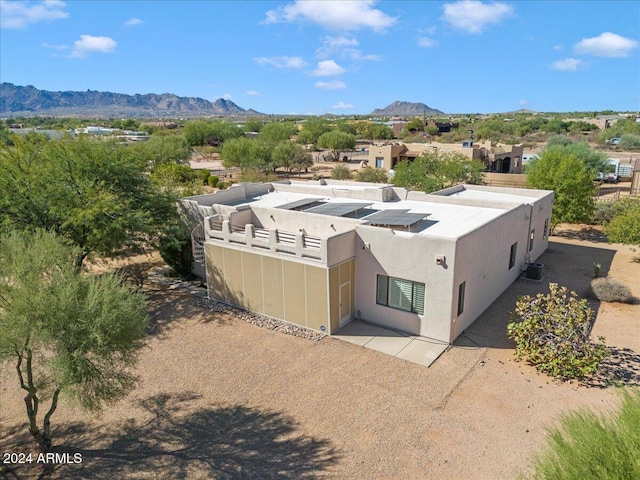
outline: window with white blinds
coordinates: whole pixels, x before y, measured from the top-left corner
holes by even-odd
[[[401,310],[416,313],[422,315],[424,314],[425,288],[424,284],[398,278],[378,275],[377,280],[376,303]]]

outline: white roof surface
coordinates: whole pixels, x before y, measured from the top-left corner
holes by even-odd
[[[504,209],[491,208],[413,200],[404,200],[389,202],[373,202],[369,208],[373,210],[382,210],[403,209],[413,213],[429,214],[425,224],[430,226],[410,235],[420,235],[450,238],[456,238],[466,234],[502,215],[511,208],[508,206]],[[247,200],[248,205],[259,207],[274,208],[300,199],[316,197],[320,200],[333,203],[362,203],[361,199],[326,197],[299,193],[285,192],[273,192]],[[528,199],[520,197],[508,195],[501,201],[510,201],[511,197],[521,203]],[[312,220],[312,213],[302,211],[297,213],[308,215]],[[493,196],[479,196],[483,199],[497,199]],[[366,220],[366,216],[359,219]]]

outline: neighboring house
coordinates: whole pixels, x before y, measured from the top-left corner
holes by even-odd
[[[458,144],[448,144],[435,142],[431,143],[414,143],[406,144],[398,142],[376,146],[371,146],[369,150],[369,164],[378,168],[392,169],[399,162],[403,160],[412,160],[419,156],[426,151],[437,150],[460,153],[471,160],[478,160],[483,162],[488,172],[509,173],[522,173],[523,145],[511,145],[495,144],[489,141],[477,144],[470,140],[466,140]]]
[[[451,343],[498,298],[547,247],[553,195],[551,191],[472,186],[458,186],[430,194],[383,185],[321,180],[317,182],[277,182],[269,184],[238,184],[214,194],[185,198],[182,204],[203,222],[193,231],[194,256],[205,268],[209,297],[332,335],[354,318],[386,327]]]

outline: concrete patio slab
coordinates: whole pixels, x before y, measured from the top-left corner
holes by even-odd
[[[332,337],[374,350],[414,363],[426,366],[430,366],[448,347],[448,345],[423,337],[411,335],[370,324],[360,320],[354,320],[341,329]]]
[[[346,325],[337,332],[333,337],[358,345],[363,346],[368,342],[378,335],[381,335],[385,330],[384,328],[355,320]]]

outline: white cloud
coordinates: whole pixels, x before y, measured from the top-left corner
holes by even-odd
[[[109,37],[103,36],[81,35],[79,40],[75,41],[73,49],[70,56],[76,58],[83,58],[88,54],[93,52],[104,53],[114,53],[118,43]]]
[[[519,100],[518,103],[519,105],[524,106],[528,105],[529,103],[528,101],[524,100]]]
[[[312,1],[296,0],[295,2],[274,10],[267,11],[266,18],[263,23],[287,23],[299,21],[317,24],[329,30],[338,30],[351,31],[363,28],[369,28],[376,32],[381,32],[395,24],[397,19],[388,15],[373,6],[376,2],[369,0],[338,0]]]
[[[314,76],[337,76],[343,74],[346,70],[338,65],[334,60],[326,60],[318,62],[316,69],[312,72]]]
[[[600,57],[627,57],[632,51],[638,47],[638,41],[609,32],[606,32],[596,37],[588,38],[583,39],[574,46],[574,53],[581,55],[590,55]]]
[[[222,97],[223,99],[228,100],[232,100],[232,95],[228,93],[224,93]]]
[[[337,90],[346,88],[346,84],[343,82],[335,80],[327,82],[325,82],[319,81],[314,84],[315,88],[327,90]]]
[[[41,44],[41,46],[46,48],[60,51],[68,49],[70,47],[67,45],[60,45],[50,44],[46,42],[45,42]]]
[[[563,49],[562,45],[555,45],[553,48],[553,50],[558,51],[562,51]]]
[[[273,57],[257,57],[253,59],[260,65],[270,65],[279,68],[299,69],[304,67],[308,64],[300,57],[277,56]]]
[[[259,95],[258,91],[252,90],[250,90],[245,92],[245,95],[250,96],[255,96]]]
[[[25,28],[28,24],[42,22],[40,21],[50,22],[60,19],[68,18],[69,13],[64,11],[66,7],[66,3],[58,0],[51,0],[38,2],[18,1],[8,1],[2,0],[0,3],[0,28],[13,28],[18,29]]]
[[[418,44],[419,46],[427,48],[435,46],[439,43],[438,42],[427,37],[422,37],[418,39]]]
[[[341,35],[342,36],[334,37],[326,36],[323,40],[323,45],[316,50],[316,55],[322,58],[341,54],[345,49],[350,50],[359,45],[359,42],[354,38],[349,36]]]
[[[576,71],[579,67],[583,65],[583,63],[580,59],[568,58],[566,59],[557,61],[552,63],[551,66],[552,69],[562,71]]]
[[[500,2],[486,3],[476,0],[464,0],[452,3],[448,3],[443,6],[444,14],[442,19],[457,29],[462,30],[468,33],[481,33],[490,25],[499,23],[504,19],[514,14],[514,10],[512,6]]]
[[[337,104],[332,106],[331,108],[334,109],[353,109],[354,107],[354,105],[345,103],[343,101],[339,101]]]
[[[123,24],[126,26],[133,26],[138,25],[143,23],[144,22],[140,19],[134,17],[128,20]]]

